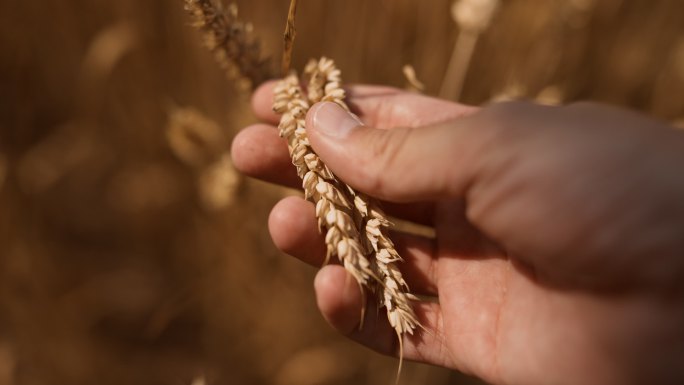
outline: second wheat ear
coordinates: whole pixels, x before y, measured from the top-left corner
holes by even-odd
[[[275,90],[274,111],[282,116],[279,126],[280,135],[287,141],[292,160],[303,183],[305,197],[316,205],[316,214],[321,232],[325,234],[327,249],[327,259],[336,258],[355,279],[364,293],[371,292],[377,297],[378,305],[386,309],[388,320],[399,338],[400,353],[403,357],[402,339],[404,334],[413,334],[420,324],[410,302],[418,299],[411,293],[398,267],[402,260],[388,234],[391,224],[375,200],[358,192],[336,177],[312,149],[307,135],[306,116],[311,106],[319,102],[332,102],[348,110],[345,100],[346,95],[341,85],[341,73],[331,59],[310,60],[301,79],[293,72],[279,83]]]

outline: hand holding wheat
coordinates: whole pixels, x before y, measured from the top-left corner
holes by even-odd
[[[419,302],[414,307],[417,317],[428,332],[404,336],[405,357],[457,369],[497,384],[575,383],[580,384],[681,383],[684,375],[679,364],[684,353],[682,281],[684,273],[680,252],[684,247],[679,229],[684,228],[684,181],[679,170],[684,168],[684,135],[645,118],[596,106],[548,108],[524,104],[506,104],[480,110],[387,88],[362,86],[351,88],[349,102],[365,125],[332,102],[311,107],[305,119],[309,143],[333,173],[358,190],[399,204],[385,202],[389,214],[436,228],[436,238],[397,233],[392,235],[398,251],[406,261],[402,266],[406,281],[416,293],[437,298],[437,302]],[[315,282],[318,305],[326,319],[339,331],[368,346],[387,354],[398,354],[395,332],[387,320],[367,313],[365,327],[359,331],[358,310],[364,297],[342,266],[330,265],[320,271]],[[270,109],[275,87],[271,83],[258,90],[254,98],[255,112],[269,124],[249,127],[234,140],[233,154],[237,167],[251,175],[293,186],[300,185],[287,149],[273,126],[279,119]],[[269,225],[276,246],[318,267],[326,258],[325,236],[319,235],[314,205],[298,198],[288,198],[274,207]]]

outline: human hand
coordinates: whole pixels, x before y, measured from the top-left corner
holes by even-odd
[[[682,383],[684,376],[684,220],[684,135],[659,123],[631,113],[600,106],[583,104],[562,107],[544,107],[517,102],[478,109],[386,88],[361,86],[350,89],[349,102],[365,126],[331,103],[315,105],[308,114],[307,127],[313,148],[338,177],[356,189],[383,199],[391,215],[435,228],[435,239],[400,233],[393,234],[399,253],[407,260],[401,267],[413,292],[438,298],[438,302],[415,303],[416,312],[427,331],[404,337],[404,357],[456,369],[496,384],[587,384]],[[342,267],[333,264],[319,271],[315,284],[318,306],[329,323],[346,336],[385,354],[397,354],[396,337],[386,321],[369,310],[362,330],[358,330],[361,293]],[[236,166],[249,175],[290,186],[300,186],[285,144],[272,126],[279,119],[271,111],[273,83],[258,89],[253,102],[256,114],[267,123],[246,128],[233,142],[233,155]],[[325,256],[324,239],[318,232],[312,205],[300,198],[286,198],[273,209],[268,225],[277,248],[319,267]]]

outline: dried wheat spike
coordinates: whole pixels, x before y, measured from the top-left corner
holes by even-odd
[[[370,261],[365,257],[363,247],[359,241],[360,237],[359,231],[352,218],[353,205],[345,194],[339,183],[310,147],[305,128],[305,118],[311,104],[304,98],[296,75],[290,75],[276,88],[275,110],[283,115],[279,127],[281,136],[287,139],[293,162],[302,180],[306,198],[316,203],[316,210],[320,228],[326,231],[326,242],[328,246],[328,258],[336,256],[362,287],[366,287],[371,280],[375,278]]]
[[[290,75],[277,86],[275,92],[274,110],[282,116],[280,126],[281,136],[287,139],[294,164],[302,180],[306,198],[316,203],[316,213],[321,229],[326,231],[326,242],[328,249],[328,258],[336,256],[362,287],[368,288],[379,295],[379,303],[386,308],[389,321],[399,337],[406,333],[412,334],[419,325],[410,301],[418,299],[409,293],[409,289],[397,265],[401,260],[386,232],[391,224],[380,209],[377,202],[359,193],[335,177],[310,146],[306,132],[305,123],[306,115],[311,105],[323,101],[336,103],[346,109],[345,93],[341,86],[341,74],[331,59],[323,58],[317,61],[313,60],[305,67],[306,96],[295,73]]]
[[[225,8],[220,0],[185,0],[185,7],[192,17],[194,21],[193,25],[202,32],[205,45],[213,54],[218,63],[231,79],[239,79],[245,81],[247,88],[254,88],[274,76],[270,60],[261,58],[261,48],[259,42],[253,37],[253,26],[238,19],[238,6],[233,2]]]
[[[408,285],[405,281],[397,265],[403,261],[396,250],[394,244],[389,237],[388,232],[392,225],[387,219],[385,213],[378,207],[378,202],[359,193],[355,200],[355,207],[364,220],[365,232],[368,244],[375,256],[374,265],[378,275],[383,278],[383,285],[376,290],[378,300],[386,309],[389,322],[398,335],[411,334],[418,327],[419,323],[411,306],[411,302],[419,299],[411,294]]]
[[[409,293],[409,289],[397,265],[402,261],[387,233],[391,225],[384,213],[380,210],[378,202],[362,194],[358,193],[344,183],[339,181],[353,198],[356,222],[364,235],[363,243],[373,265],[376,275],[382,279],[381,285],[373,290],[379,294],[379,302],[386,308],[389,322],[400,337],[405,333],[412,334],[419,324],[410,303],[417,298]],[[309,101],[311,104],[322,101],[334,102],[346,109],[349,109],[344,101],[345,93],[341,85],[341,73],[330,59],[324,58],[318,61],[311,60],[305,68],[305,76],[308,81],[307,86]]]

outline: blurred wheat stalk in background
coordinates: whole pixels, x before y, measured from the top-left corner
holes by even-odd
[[[205,45],[214,55],[218,63],[227,73],[231,79],[241,81],[243,88],[247,89],[255,87],[273,76],[270,60],[262,58],[261,46],[258,40],[253,36],[253,26],[249,23],[242,22],[238,17],[238,6],[233,2],[225,8],[220,0],[185,0],[186,10],[194,17],[194,25],[202,31]]]

